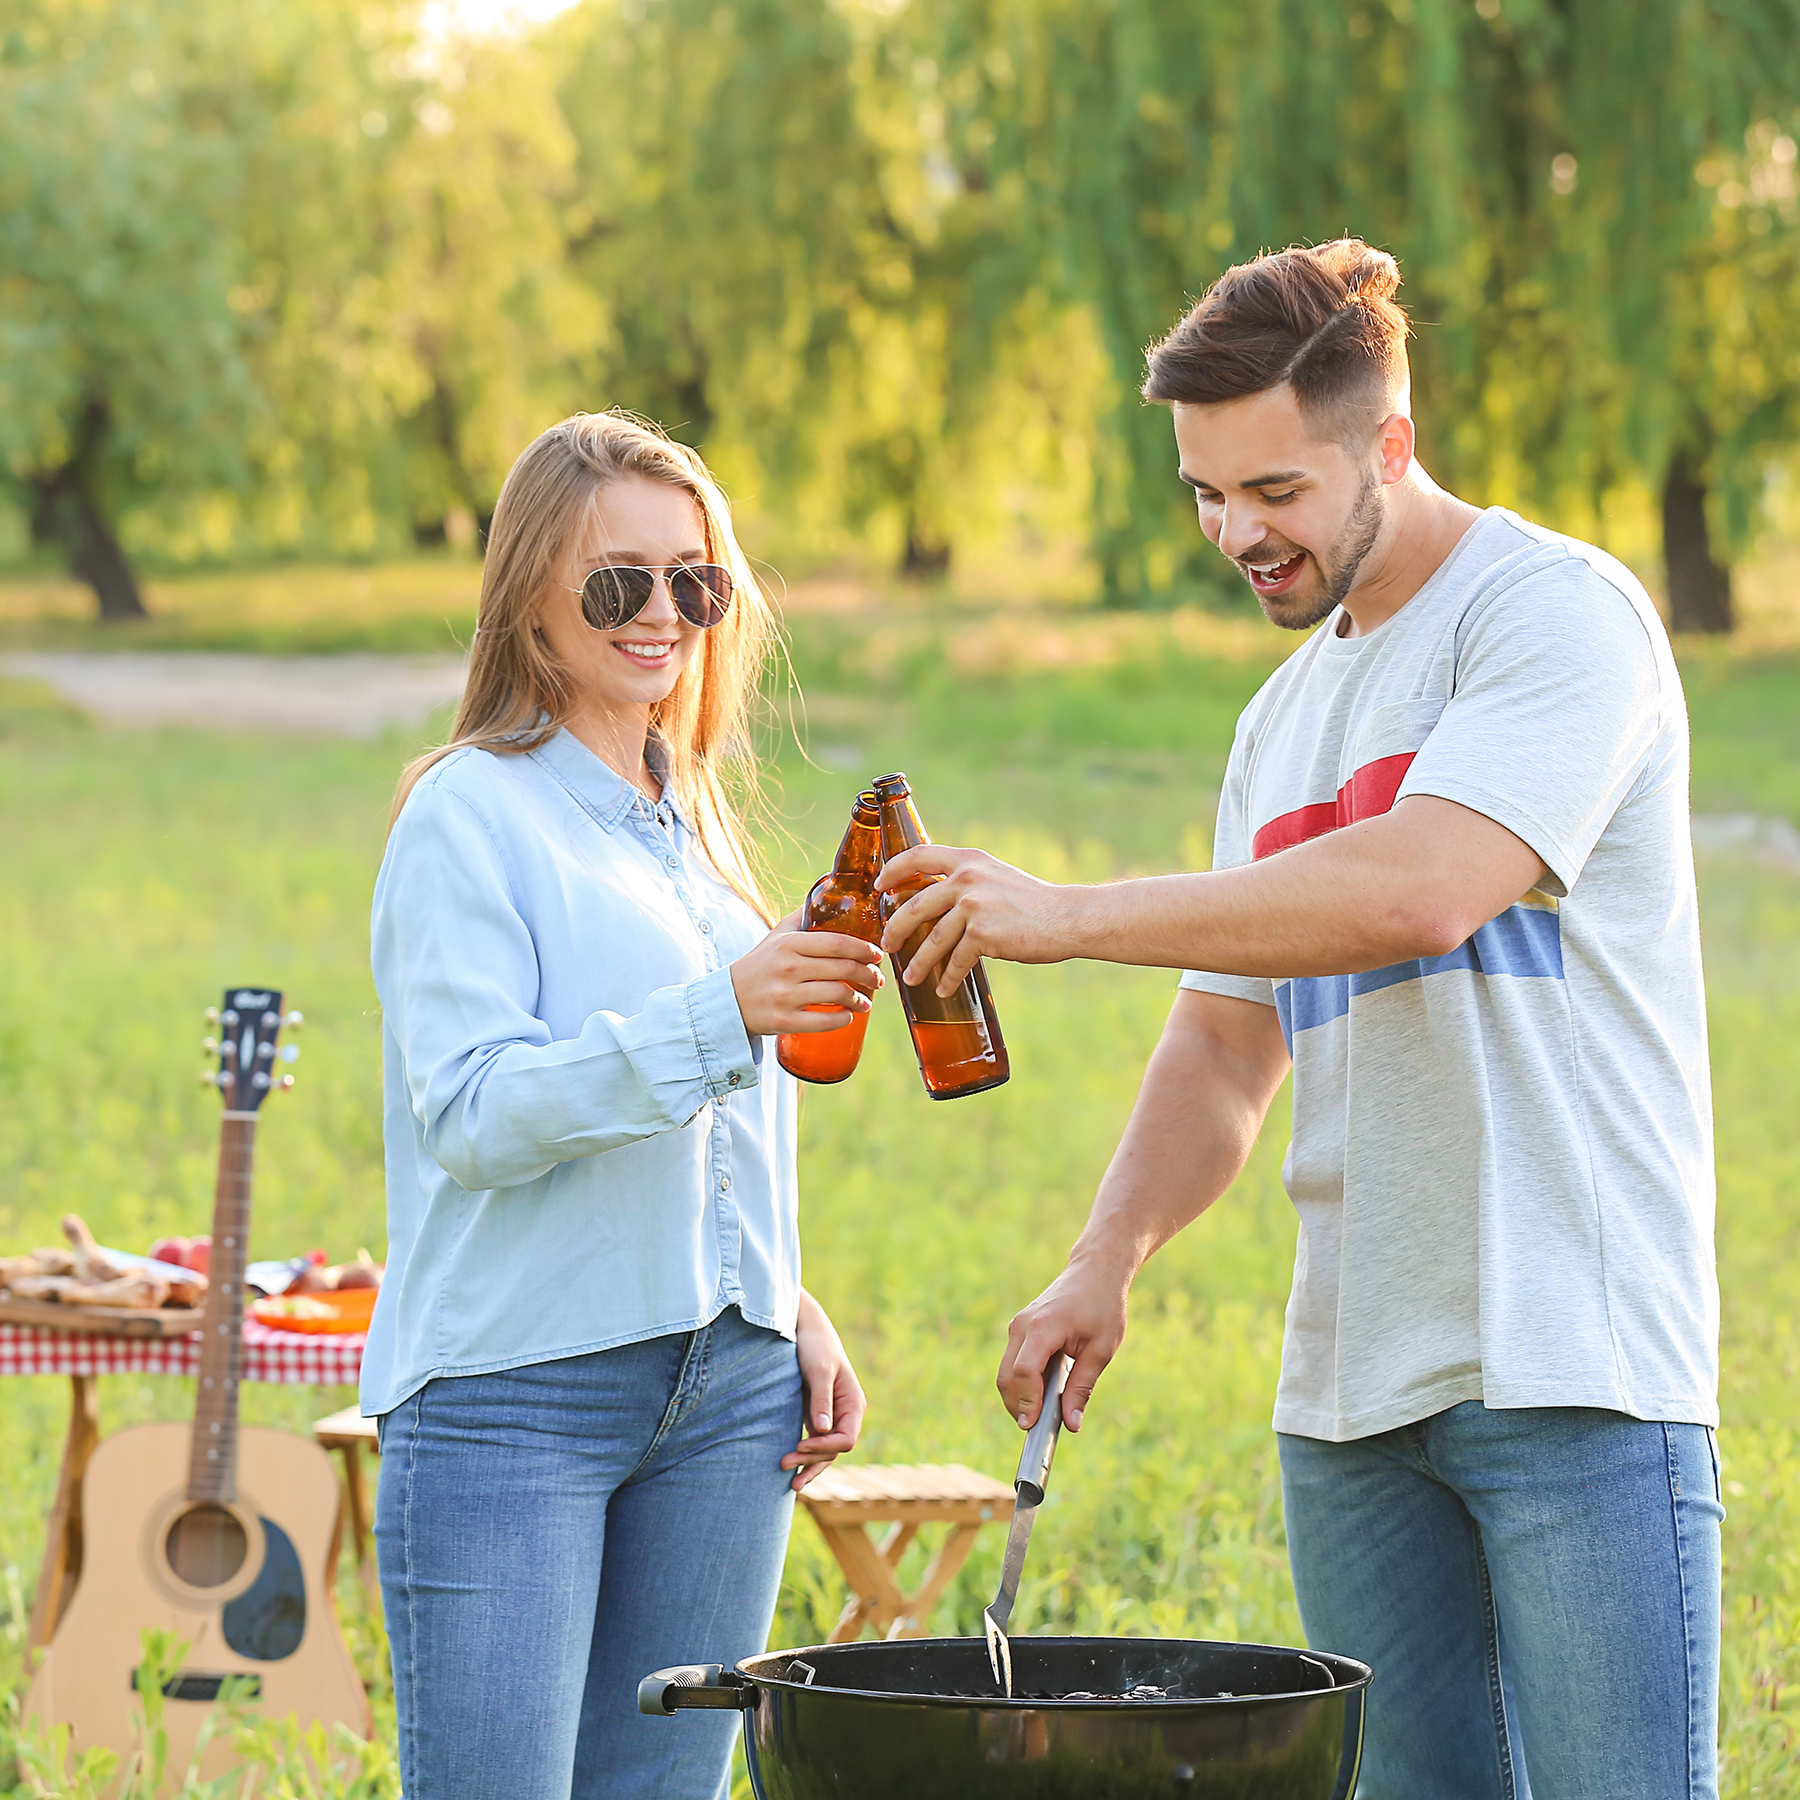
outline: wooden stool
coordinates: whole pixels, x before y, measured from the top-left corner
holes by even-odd
[[[370,1525],[359,1453],[366,1448],[376,1455],[380,1455],[377,1420],[363,1418],[355,1405],[316,1421],[312,1431],[321,1448],[342,1453],[345,1478],[345,1497],[335,1521],[329,1567],[335,1572],[347,1516],[351,1545],[359,1577],[372,1594],[376,1586],[375,1575],[369,1553]]]
[[[967,1558],[984,1523],[1010,1521],[1016,1500],[1012,1486],[958,1465],[832,1465],[797,1496],[818,1525],[851,1586],[852,1594],[827,1642],[853,1642],[866,1624],[887,1639],[925,1636],[934,1607]],[[923,1524],[944,1522],[951,1528],[930,1562],[914,1595],[904,1594],[894,1577],[898,1564]],[[864,1529],[876,1523],[891,1527],[877,1544]]]

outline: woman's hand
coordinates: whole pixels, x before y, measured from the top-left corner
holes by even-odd
[[[854,1449],[866,1410],[866,1398],[834,1326],[819,1303],[802,1288],[797,1321],[796,1338],[804,1401],[803,1435],[796,1449],[782,1458],[780,1468],[797,1471],[791,1484],[797,1493],[838,1456]]]
[[[756,947],[730,964],[733,986],[748,1035],[827,1032],[848,1024],[853,1013],[870,1011],[872,993],[882,984],[880,948],[850,935],[800,930],[798,910],[780,921]]]

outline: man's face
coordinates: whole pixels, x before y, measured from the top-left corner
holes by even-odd
[[[1380,431],[1364,456],[1353,456],[1338,442],[1320,438],[1286,385],[1245,399],[1215,405],[1175,404],[1173,412],[1181,478],[1195,488],[1200,525],[1208,539],[1241,568],[1268,619],[1285,628],[1303,630],[1320,622],[1349,594],[1364,563],[1380,539],[1387,518],[1384,481],[1392,478],[1383,465],[1384,438]]]

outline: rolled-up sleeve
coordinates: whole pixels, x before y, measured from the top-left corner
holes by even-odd
[[[651,992],[634,1014],[594,1011],[574,1038],[555,1040],[538,1014],[541,974],[534,939],[499,842],[477,810],[464,797],[428,781],[415,790],[396,824],[376,887],[372,950],[376,984],[391,1029],[404,1052],[407,1087],[428,1154],[465,1190],[505,1189],[531,1182],[558,1164],[597,1155],[688,1124],[712,1102],[757,1085],[759,1067],[735,1000],[729,967]]]

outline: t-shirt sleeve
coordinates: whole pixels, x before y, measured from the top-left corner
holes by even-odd
[[[1564,896],[1574,887],[1586,860],[1648,762],[1662,722],[1663,698],[1658,662],[1644,621],[1624,593],[1586,565],[1572,562],[1524,579],[1472,620],[1458,649],[1452,697],[1410,766],[1395,799],[1421,794],[1452,800],[1501,824],[1533,849],[1551,872],[1545,886]]]
[[[1215,824],[1212,869],[1220,870],[1242,866],[1252,860],[1252,839],[1247,817],[1247,786],[1248,736],[1241,724],[1228,763]],[[1182,989],[1205,992],[1271,1005],[1275,1005],[1274,982],[1265,978],[1191,970],[1184,972],[1178,985]]]

